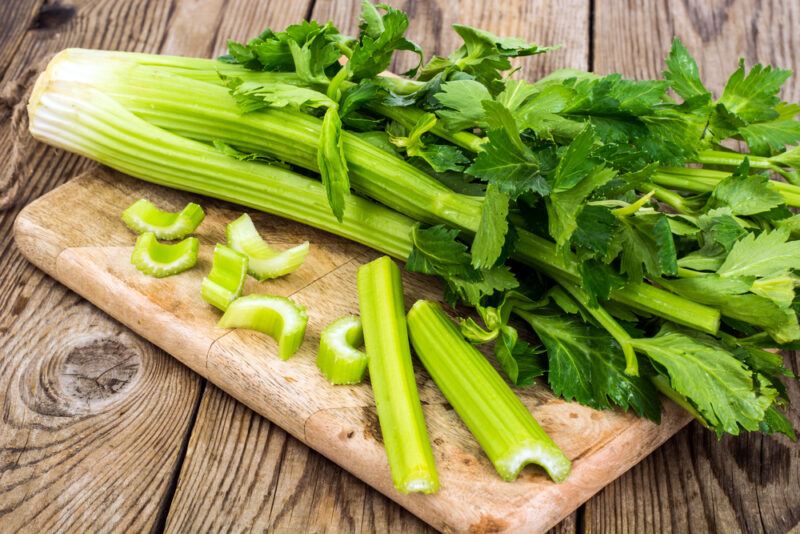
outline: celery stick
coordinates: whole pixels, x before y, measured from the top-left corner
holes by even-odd
[[[113,99],[97,90],[79,83],[53,81],[45,73],[38,80],[28,108],[32,135],[45,142],[89,157],[133,176],[158,184],[226,200],[320,228],[400,258],[406,258],[412,249],[411,232],[417,221],[352,194],[347,200],[347,215],[341,223],[329,212],[325,190],[320,182],[286,170],[259,163],[234,160],[211,147],[167,132],[136,117]]]
[[[227,243],[230,247],[248,258],[248,272],[259,281],[281,277],[294,271],[302,265],[309,251],[309,241],[283,251],[274,250],[261,238],[248,214],[243,214],[242,216],[228,224],[226,228]]]
[[[167,244],[159,243],[154,233],[150,232],[145,232],[138,237],[131,256],[131,263],[140,271],[147,275],[159,278],[168,276],[182,272],[191,268],[196,264],[198,255],[199,243],[198,239],[193,237],[187,238],[177,244]]]
[[[179,212],[175,213],[160,210],[151,202],[145,199],[140,199],[123,211],[121,218],[130,229],[137,233],[151,232],[159,239],[170,240],[181,239],[195,231],[205,217],[202,207],[194,203],[189,203]]]
[[[417,355],[447,400],[454,408],[481,446],[502,478],[508,481],[514,480],[526,465],[532,463],[543,467],[554,481],[561,482],[567,477],[571,466],[570,461],[539,425],[528,410],[483,355],[465,340],[437,303],[421,300],[415,303],[408,314],[408,323],[412,344]]]
[[[344,316],[329,324],[323,331],[320,338],[320,344],[317,357],[317,365],[325,377],[333,384],[356,384],[362,381],[367,368],[367,355],[356,348],[363,344],[363,331],[360,319],[355,316]]]
[[[303,341],[308,318],[305,308],[284,297],[258,294],[254,294],[238,298],[229,305],[218,324],[219,328],[244,328],[258,331],[269,335],[278,341],[280,359],[286,360],[296,353]]]
[[[395,488],[402,493],[416,492],[431,493],[438,491],[439,481],[419,397],[410,352],[404,307],[402,283],[398,266],[388,257],[384,256],[360,267],[358,273],[358,286],[359,302],[371,384],[373,389],[379,421]]]
[[[203,279],[201,285],[201,296],[209,303],[223,311],[227,309],[230,303],[241,295],[247,273],[247,257],[227,246],[218,244],[214,250],[212,268],[208,276]]]

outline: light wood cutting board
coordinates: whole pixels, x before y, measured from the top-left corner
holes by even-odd
[[[416,375],[440,477],[441,491],[435,495],[401,495],[392,486],[369,385],[331,387],[322,377],[314,364],[321,329],[340,315],[357,312],[356,268],[379,255],[367,248],[313,228],[265,214],[252,213],[256,226],[269,242],[283,247],[309,240],[312,245],[307,261],[298,271],[282,279],[260,283],[249,280],[245,291],[287,295],[308,308],[309,322],[305,343],[289,362],[277,359],[275,342],[261,334],[244,330],[228,331],[216,328],[219,312],[202,301],[199,290],[201,279],[209,270],[214,243],[224,242],[224,225],[243,212],[240,207],[148,184],[100,167],[78,177],[28,205],[19,215],[15,228],[17,244],[30,261],[257,412],[441,530],[464,532],[533,532],[546,530],[576,509],[584,501],[646,456],[688,422],[689,417],[672,403],[665,403],[661,426],[615,410],[602,412],[554,398],[547,388],[539,386],[518,391],[539,422],[573,462],[573,471],[565,483],[553,484],[539,468],[529,465],[514,483],[502,482],[477,444],[420,365]],[[143,196],[164,208],[178,210],[191,200],[206,207],[207,216],[197,232],[201,245],[199,265],[187,272],[160,280],[144,276],[128,263],[135,237],[118,218],[124,208]],[[430,277],[403,273],[407,308],[418,298],[439,298],[440,286]]]

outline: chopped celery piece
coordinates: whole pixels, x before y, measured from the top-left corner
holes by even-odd
[[[304,262],[309,250],[309,242],[305,242],[299,245],[283,251],[274,250],[262,239],[248,214],[243,215],[227,225],[226,233],[228,244],[231,248],[247,256],[248,260],[248,272],[259,281],[280,277],[295,271]]]
[[[184,209],[177,213],[159,210],[152,202],[145,199],[140,199],[127,208],[122,214],[122,219],[129,228],[137,233],[151,232],[159,239],[170,240],[181,239],[195,231],[205,217],[202,207],[194,203],[188,203]]]
[[[363,344],[363,332],[360,319],[355,316],[343,316],[330,324],[322,331],[317,359],[317,365],[325,377],[333,384],[355,384],[362,382],[367,366],[367,355],[356,348]]]
[[[378,417],[395,488],[402,493],[416,492],[429,493],[437,492],[439,485],[438,477],[417,388],[411,357],[405,316],[401,276],[397,265],[388,257],[384,256],[360,267],[357,274],[359,302],[371,384],[374,392]]]
[[[199,243],[198,239],[194,237],[189,237],[175,244],[168,244],[160,243],[153,232],[145,232],[138,237],[131,256],[131,262],[137,269],[145,274],[159,278],[168,276],[182,272],[191,268],[196,264],[198,255]]]
[[[415,303],[408,314],[408,324],[412,343],[417,355],[447,400],[454,408],[481,446],[502,478],[508,481],[514,480],[527,464],[533,463],[543,467],[554,481],[561,482],[568,476],[571,465],[570,461],[539,425],[528,410],[483,355],[465,340],[437,303],[421,300]]]
[[[258,294],[254,294],[238,298],[230,304],[217,325],[222,328],[242,328],[254,330],[270,335],[278,342],[280,359],[286,360],[296,353],[303,341],[308,318],[305,308],[284,297]]]
[[[241,295],[247,273],[248,260],[246,256],[224,245],[216,244],[214,251],[212,268],[207,277],[202,280],[201,287],[201,297],[207,302],[223,311],[227,309],[230,303]]]

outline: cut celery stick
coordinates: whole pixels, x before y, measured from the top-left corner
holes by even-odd
[[[437,492],[439,485],[438,477],[417,388],[411,357],[404,309],[402,283],[398,266],[388,257],[384,256],[360,267],[358,271],[358,288],[360,312],[366,349],[371,384],[373,389],[382,435],[395,488],[402,493],[416,492],[427,493]]]
[[[147,275],[159,278],[168,276],[182,272],[191,268],[196,264],[198,255],[199,243],[198,239],[193,237],[187,238],[175,244],[166,244],[160,243],[153,232],[145,232],[138,237],[131,256],[131,263],[140,271]]]
[[[514,480],[526,465],[532,463],[543,467],[554,481],[561,482],[567,477],[571,467],[570,461],[539,425],[528,410],[483,355],[465,340],[438,304],[420,299],[408,312],[408,324],[412,343],[417,355],[445,397],[464,422],[488,456],[500,476],[507,481]]]
[[[254,294],[238,298],[229,305],[218,324],[219,328],[241,328],[254,330],[267,334],[277,340],[279,348],[279,358],[286,360],[296,353],[303,341],[308,318],[305,308],[284,297],[268,295]]]
[[[317,365],[325,377],[333,384],[354,384],[359,383],[363,380],[367,367],[367,355],[356,348],[363,344],[363,332],[360,319],[353,315],[342,317],[328,325],[323,331],[320,338],[320,344],[317,359]]]
[[[212,268],[207,277],[202,280],[201,287],[201,297],[207,302],[223,311],[227,309],[230,303],[241,295],[246,278],[248,261],[246,256],[224,245],[216,244],[214,252]]]
[[[162,211],[151,202],[145,199],[140,199],[127,208],[122,214],[122,219],[129,228],[137,233],[151,232],[159,239],[170,240],[181,239],[195,231],[205,217],[202,207],[194,203],[189,203],[179,213]]]
[[[226,233],[228,244],[232,249],[245,255],[248,259],[248,271],[252,276],[260,281],[280,277],[295,271],[304,262],[309,250],[309,241],[283,251],[274,250],[262,239],[248,214],[243,215],[227,225]]]

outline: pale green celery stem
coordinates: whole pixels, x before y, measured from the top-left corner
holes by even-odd
[[[697,163],[725,166],[739,166],[743,161],[748,157],[750,168],[769,170],[780,174],[789,180],[796,180],[796,176],[779,165],[772,162],[769,158],[747,154],[732,152],[708,150],[698,152]]]
[[[704,169],[680,168],[672,168],[656,172],[650,177],[654,183],[669,188],[699,193],[707,193],[713,191],[718,183],[731,174],[729,173]],[[784,198],[787,204],[792,207],[800,207],[800,187],[784,182],[771,180],[767,183],[769,188],[780,193]]]
[[[90,87],[99,87],[121,102],[125,102],[158,124],[169,129],[170,121],[177,117],[193,117],[179,123],[181,133],[207,141],[226,135],[233,136],[225,139],[236,145],[236,136],[265,136],[269,141],[252,148],[270,151],[274,148],[273,154],[313,170],[317,167],[315,155],[320,121],[301,113],[274,110],[240,116],[230,95],[221,87],[129,65],[126,69],[113,68],[89,70],[93,76]],[[353,161],[349,160],[352,183],[356,188],[396,209],[425,222],[446,222],[474,233],[480,224],[480,201],[474,198],[456,194],[417,169],[348,133],[345,146],[353,145]],[[651,306],[647,299],[654,296],[661,302],[679,298],[657,289],[639,284],[642,288],[630,286],[613,294],[612,298],[636,308],[679,322],[708,331],[708,321],[699,326],[684,319],[679,306],[662,311]],[[564,265],[552,244],[520,229],[520,242],[531,244],[539,239],[539,246],[526,250],[519,246],[517,257],[530,265],[560,269],[574,276],[574,265]],[[333,217],[324,218],[317,226],[366,244],[373,239],[367,232],[350,231],[332,226]],[[266,211],[276,212],[267,203],[249,204],[249,199],[216,193],[218,197]],[[200,187],[191,190],[213,195],[208,184],[201,181]],[[304,222],[315,220],[298,218],[287,209],[276,213]],[[408,256],[392,252],[383,245],[373,247],[401,258]],[[172,165],[183,180],[187,178],[185,170],[179,165]],[[314,216],[330,212],[329,208],[320,206]],[[680,299],[689,310],[694,306],[690,300]],[[706,320],[712,309],[704,307]],[[300,146],[313,147],[304,152]],[[174,183],[171,187],[188,188]],[[346,215],[345,224],[352,222]]]
[[[663,187],[653,184],[645,184],[640,187],[637,187],[637,191],[641,193],[646,194],[652,191],[654,194],[655,198],[673,208],[676,212],[684,214],[690,213],[692,210],[687,207],[684,199],[681,195]]]
[[[183,80],[160,76],[157,83],[148,83],[148,78],[133,74],[130,79],[105,83],[100,87],[137,115],[157,126],[208,142],[219,139],[244,149],[267,152],[279,159],[317,172],[316,151],[320,129],[320,121],[303,113],[289,110],[273,109],[242,115],[224,87],[207,84],[194,83],[188,88]],[[345,151],[353,188],[418,220],[434,224],[444,222],[464,228],[476,225],[472,221],[480,218],[481,202],[476,198],[454,193],[422,171],[350,133],[344,133]],[[173,95],[192,89],[193,99],[176,99]],[[206,102],[199,108],[196,99]]]
[[[91,88],[52,82],[34,95],[30,107],[30,130],[36,138],[84,155],[139,178],[159,184],[219,198],[302,222],[348,238],[397,257],[407,257],[412,248],[410,233],[415,223],[412,219],[362,198],[352,196],[348,201],[348,214],[340,224],[330,212],[322,183],[284,170],[257,163],[236,161],[207,146],[164,131],[134,116],[105,95]]]
[[[373,103],[366,106],[372,111],[396,121],[408,129],[411,129],[419,118],[424,112],[414,107],[399,107]],[[451,132],[437,122],[430,132],[461,147],[474,152],[480,152],[486,140],[478,136],[466,131]]]
[[[638,376],[638,361],[632,343],[632,338],[624,328],[619,324],[615,318],[598,303],[594,306],[591,305],[589,295],[581,287],[566,280],[561,277],[556,277],[555,280],[575,298],[583,307],[617,342],[620,346],[624,355],[626,363],[625,374],[632,376]]]
[[[623,289],[613,290],[610,296],[613,300],[644,312],[665,318],[674,322],[714,335],[719,328],[720,312],[714,308],[700,304],[645,283],[628,283]],[[555,244],[529,232],[519,231],[515,257],[549,275],[554,278],[558,277],[580,286],[581,278],[574,265],[566,263],[558,253]],[[547,257],[547,262],[541,259]]]
[[[379,422],[395,488],[402,493],[415,492],[432,493],[438,490],[438,477],[418,392],[410,351],[404,306],[403,289],[399,268],[389,257],[384,256],[360,267],[357,277],[359,304],[371,385],[374,393]]]
[[[569,473],[570,461],[538,424],[532,415],[485,357],[466,341],[438,304],[422,300],[415,303],[407,315],[411,338],[416,354],[446,398],[475,437],[503,479],[513,481],[527,464],[532,463],[542,466],[556,482],[563,481]]]

